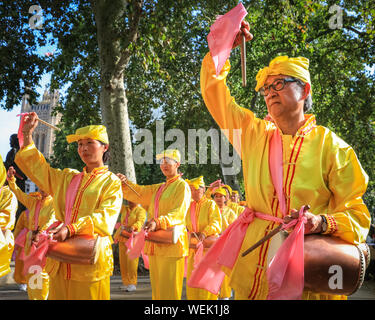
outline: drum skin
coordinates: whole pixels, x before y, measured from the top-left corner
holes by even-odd
[[[91,265],[96,263],[98,256],[99,250],[97,249],[98,247],[100,237],[95,237],[83,235],[76,235],[61,242],[59,241],[50,244],[47,254],[47,257],[57,260],[61,262],[73,264],[78,264]]]
[[[305,235],[304,244],[304,266],[305,290],[309,290],[313,292],[340,295],[351,295],[362,285],[368,254],[362,247],[351,244],[333,236],[317,235]]]

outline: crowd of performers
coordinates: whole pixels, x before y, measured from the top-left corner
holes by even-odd
[[[80,236],[100,238],[96,253],[95,263],[87,264],[63,262],[46,254],[43,261],[39,286],[28,286],[29,299],[110,299],[110,278],[113,273],[113,239],[118,243],[122,278],[126,290],[132,291],[136,289],[138,258],[140,254],[148,265],[153,299],[181,299],[184,276],[186,276],[186,299],[228,299],[234,293],[235,299],[301,298],[306,299],[346,299],[346,295],[304,290],[296,280],[301,279],[301,271],[286,272],[286,280],[275,290],[279,270],[275,262],[270,268],[270,261],[275,256],[287,254],[279,234],[262,242],[257,248],[246,255],[240,254],[281,225],[289,235],[288,239],[297,232],[320,235],[343,240],[355,246],[365,242],[371,222],[370,214],[362,198],[368,183],[368,177],[361,166],[353,149],[330,130],[316,123],[315,116],[307,113],[312,105],[309,60],[303,57],[290,58],[286,56],[277,57],[258,72],[256,89],[264,98],[269,114],[265,119],[258,118],[251,110],[238,106],[225,82],[231,68],[228,59],[218,75],[210,52],[203,59],[201,71],[201,88],[203,99],[210,113],[221,129],[242,129],[241,137],[228,136],[235,149],[239,138],[245,189],[245,202],[239,203],[238,194],[226,185],[216,182],[207,187],[203,177],[183,177],[179,171],[181,156],[178,150],[166,150],[156,156],[166,181],[151,185],[136,185],[121,173],[112,173],[104,163],[109,146],[106,128],[100,124],[81,128],[66,138],[69,143],[77,143],[77,151],[85,166],[82,172],[67,168],[63,170],[52,168],[33,144],[32,135],[38,123],[37,115],[31,112],[22,118],[20,148],[14,160],[22,172],[39,187],[40,192],[27,195],[18,189],[12,168],[7,173],[0,160],[0,277],[10,272],[10,259],[15,249],[16,268],[14,277],[17,282],[29,284],[35,274],[27,258],[38,249],[37,244],[55,245]],[[170,243],[147,241],[147,237],[161,230],[166,232],[173,228],[176,242]],[[130,257],[129,240],[140,243],[142,233],[145,241],[138,255]],[[17,198],[27,208],[18,219],[14,232]],[[247,22],[242,22],[240,32],[248,40],[252,39]],[[123,230],[132,235],[128,239],[123,236]],[[291,283],[296,286],[291,289],[287,286]],[[210,241],[214,244],[205,246]]]

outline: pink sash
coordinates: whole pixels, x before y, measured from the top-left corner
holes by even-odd
[[[46,257],[50,243],[56,242],[57,241],[52,239],[52,236],[49,232],[50,230],[59,226],[63,222],[59,221],[56,221],[46,230],[39,233],[39,240],[37,243],[33,242],[30,247],[30,251],[28,255],[24,257],[24,267],[23,271],[25,275],[29,272],[29,268],[34,265],[40,266],[43,270],[46,262]],[[77,192],[81,182],[83,176],[83,172],[76,175],[72,178],[71,182],[68,187],[66,192],[65,215],[65,225],[71,223],[71,215],[73,206]],[[35,219],[34,224],[38,220]]]

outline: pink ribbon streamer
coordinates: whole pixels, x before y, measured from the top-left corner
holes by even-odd
[[[20,121],[20,123],[17,135],[19,142],[20,149],[22,149],[24,142],[23,134],[22,130],[24,126],[24,117],[30,113],[22,113],[17,115],[17,116],[21,116]]]
[[[209,48],[213,61],[215,65],[216,72],[216,76],[218,76],[230,54],[235,38],[240,29],[242,19],[248,14],[242,3],[239,3],[238,5],[224,15],[223,16],[219,16],[210,28],[210,32],[207,37],[208,44]]]

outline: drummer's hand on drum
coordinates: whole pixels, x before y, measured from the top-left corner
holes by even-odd
[[[155,220],[154,219],[150,219],[152,220],[147,221],[144,226],[144,229],[149,232],[151,232],[156,231],[157,227],[157,224]]]
[[[50,230],[50,234],[51,232],[53,235],[53,240],[56,240],[61,242],[66,240],[68,238],[69,234],[69,232],[68,227],[64,226],[66,227],[58,228],[54,228]]]
[[[239,45],[241,43],[242,39],[241,39],[244,34],[246,42],[247,41],[249,41],[253,39],[253,35],[249,32],[250,28],[250,27],[249,23],[243,20],[241,23],[241,26],[239,31],[236,36],[232,47],[233,49]]]
[[[303,213],[306,218],[305,229],[305,234],[321,233],[322,229],[322,218],[320,215],[316,215],[308,211],[308,209]],[[284,223],[286,224],[293,220],[294,219],[298,219],[299,215],[299,211],[295,209],[292,209],[290,215],[284,217]]]
[[[122,229],[129,233],[132,233],[134,230],[132,227],[126,226],[122,226]]]
[[[195,233],[199,240],[199,241],[203,241],[206,237],[204,234],[204,233],[201,232],[197,232]]]

